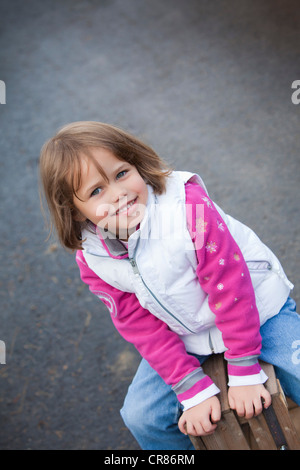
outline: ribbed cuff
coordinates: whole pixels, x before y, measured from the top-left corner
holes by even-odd
[[[268,378],[264,371],[262,370],[257,358],[257,356],[248,357],[244,358],[231,359],[227,360],[228,364],[228,386],[234,386],[255,385],[265,383]]]
[[[214,384],[210,377],[203,372],[202,368],[198,368],[188,375],[172,388],[176,394],[178,399],[184,407],[184,411],[194,406],[219,393],[220,391],[218,387]]]

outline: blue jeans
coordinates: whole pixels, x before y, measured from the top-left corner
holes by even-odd
[[[173,391],[150,366],[143,358],[130,387],[121,412],[122,418],[142,449],[149,450],[194,450],[189,438],[180,432],[177,423],[182,412],[182,408]],[[300,406],[300,316],[296,312],[296,303],[289,297],[286,303],[278,314],[269,320],[261,327],[262,347],[260,358],[265,361],[273,364],[277,376],[286,395],[293,399]],[[201,363],[207,357],[199,357]]]

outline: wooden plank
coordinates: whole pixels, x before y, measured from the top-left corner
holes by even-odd
[[[229,412],[230,410],[228,399],[228,395],[227,390],[228,392],[227,379],[227,368],[226,363],[223,357],[223,354],[214,354],[207,360],[203,363],[202,367],[204,371],[213,381],[217,385],[221,392],[218,396],[221,404],[221,409],[222,413],[225,412]]]
[[[259,449],[251,431],[250,427],[248,422],[244,423],[246,424],[241,425],[241,427],[243,434],[244,435],[251,450],[259,450]]]
[[[265,418],[262,414],[249,420],[239,417],[230,409],[228,401],[227,372],[227,365],[222,354],[217,354],[210,357],[203,365],[204,372],[209,375],[219,388],[221,392],[218,396],[220,400],[222,415],[216,430],[212,435],[199,437],[189,436],[196,450],[235,450],[268,449],[273,450],[277,448]],[[262,361],[260,361],[261,366],[269,378],[265,385],[272,397],[272,404],[281,429],[290,450],[300,450],[300,443],[295,426],[289,414],[287,403],[278,381],[276,378],[273,366]]]
[[[298,406],[296,406],[289,410],[289,414],[294,426],[296,430],[297,435],[300,436],[300,407]]]
[[[207,436],[189,436],[190,439],[196,450],[251,450],[237,419],[234,412],[225,412],[222,416],[214,433]]]
[[[272,401],[275,412],[282,431],[284,435],[290,450],[300,450],[300,440],[294,425],[289,414],[285,403],[281,395],[276,396],[272,396]]]
[[[219,422],[215,432],[211,435],[207,436],[202,436],[201,438],[207,450],[250,450],[250,448],[239,424],[234,413],[232,412],[225,412]]]
[[[288,403],[283,392],[280,384],[277,378],[276,378],[274,369],[272,365],[260,361],[262,367],[265,372],[269,378],[265,385],[268,390],[272,396],[272,404],[278,421],[288,446],[289,450],[300,450],[300,441],[299,436],[289,413],[288,408]]]
[[[268,377],[268,379],[264,384],[266,388],[272,396],[275,395],[279,395],[280,392],[273,365],[270,364],[260,360],[259,362],[261,366],[261,367]]]
[[[295,408],[299,408],[297,404],[292,400],[288,397],[286,397],[287,405],[289,410],[291,410]]]
[[[207,450],[203,442],[201,437],[199,436],[193,436],[189,435],[189,437],[196,451],[197,450]]]
[[[258,416],[248,420],[248,423],[257,447],[258,449],[263,450],[275,450],[277,449],[274,441],[271,435],[267,424],[263,415],[261,414]]]

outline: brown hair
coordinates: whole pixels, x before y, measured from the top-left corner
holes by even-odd
[[[54,137],[47,141],[42,148],[40,158],[40,178],[42,187],[51,216],[51,231],[54,224],[56,228],[59,239],[62,245],[73,250],[82,248],[81,231],[88,223],[88,221],[82,222],[76,220],[77,211],[73,199],[81,184],[81,159],[83,155],[93,158],[88,149],[100,147],[110,150],[116,157],[127,162],[136,167],[139,173],[146,183],[151,185],[156,194],[162,194],[166,188],[166,178],[172,171],[149,146],[121,129],[111,125],[92,121],[83,121],[69,124],[61,128]],[[97,165],[100,173],[105,177],[101,168]]]

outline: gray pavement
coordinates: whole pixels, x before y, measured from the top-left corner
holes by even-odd
[[[43,0],[0,0],[0,79],[6,83],[6,104],[0,104],[1,231],[1,300],[0,339],[6,344],[6,365],[0,365],[0,449],[139,449],[138,444],[124,426],[118,412],[140,359],[133,347],[125,343],[112,326],[108,312],[80,281],[73,255],[65,252],[53,237],[48,243],[39,204],[37,170],[39,152],[43,142],[65,123],[77,120],[99,120],[118,125],[141,137],[176,168],[199,172],[206,182],[211,197],[230,213],[252,227],[280,258],[289,277],[295,285],[294,298],[299,301],[299,202],[300,106],[292,103],[292,81],[300,79],[300,9],[297,0],[212,0]]]

